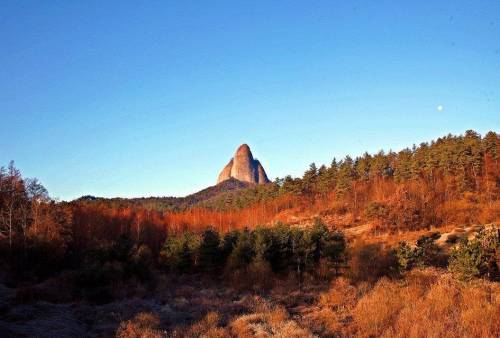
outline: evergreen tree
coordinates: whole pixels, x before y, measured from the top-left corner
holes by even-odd
[[[491,131],[487,133],[482,141],[482,147],[484,152],[490,155],[493,159],[497,159],[497,147],[499,143],[499,135],[494,132]]]
[[[221,257],[220,238],[218,232],[211,228],[206,230],[202,233],[201,240],[199,248],[199,261],[200,270],[210,273],[215,272],[220,266],[222,262]]]
[[[273,244],[273,248],[269,257],[269,261],[273,270],[278,272],[287,269],[292,262],[291,261],[292,254],[291,249],[291,230],[290,226],[279,222],[272,228]]]
[[[356,178],[356,172],[354,168],[354,164],[352,159],[350,156],[346,156],[344,160],[340,162],[337,178],[337,191],[341,194],[351,190],[353,180],[357,179]]]
[[[221,245],[221,264],[224,265],[228,258],[231,254],[233,250],[237,243],[240,236],[240,232],[237,230],[233,230],[224,234],[224,236]]]
[[[364,181],[368,181],[370,178],[370,169],[372,160],[372,156],[366,152],[365,152],[363,156],[361,157],[356,158],[355,163],[355,167],[356,173],[359,178]]]
[[[312,248],[311,249],[312,253],[312,257],[311,257],[315,264],[319,263],[322,257],[325,257],[326,243],[328,239],[329,231],[327,227],[320,218],[316,218],[312,227],[310,230],[310,239]]]
[[[246,269],[253,259],[255,255],[255,239],[252,232],[245,228],[239,237],[237,243],[232,252],[230,257],[231,265],[236,269]]]
[[[330,191],[331,191],[333,187],[330,182],[331,182],[331,179],[329,173],[329,169],[324,165],[323,165],[318,169],[318,173],[315,185],[314,190],[324,196]]]
[[[192,271],[196,261],[195,255],[199,245],[199,241],[193,233],[185,231],[182,235],[168,237],[160,253],[160,259],[163,266],[169,270],[184,273]]]
[[[406,148],[398,153],[397,156],[395,169],[394,176],[396,182],[399,183],[406,181],[410,179],[412,175],[412,153],[410,149]]]
[[[303,275],[306,269],[309,268],[309,264],[311,260],[314,249],[311,240],[310,236],[310,232],[303,231],[297,228],[292,228],[290,233],[291,245],[292,261],[296,271],[298,279],[299,289],[300,291],[302,289]]]
[[[271,262],[277,254],[272,232],[272,230],[266,227],[259,227],[254,230],[255,242],[255,254],[257,258]]]
[[[390,171],[389,168],[389,161],[383,150],[380,150],[373,158],[370,165],[369,172],[370,178],[380,178],[389,176]]]
[[[318,174],[318,170],[314,162],[312,163],[311,163],[309,168],[304,174],[302,178],[302,193],[305,194],[310,194],[314,193],[314,188]]]

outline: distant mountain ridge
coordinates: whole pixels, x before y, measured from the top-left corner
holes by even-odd
[[[104,198],[87,195],[73,201],[74,203],[83,202],[91,203],[94,202],[102,202],[114,207],[118,207],[141,206],[158,210],[184,210],[198,204],[211,201],[222,195],[268,183],[270,182],[264,169],[260,162],[253,157],[250,147],[246,144],[242,144],[236,151],[234,156],[224,168],[218,177],[216,185],[208,187],[202,190],[184,197],[151,197],[129,198]]]
[[[202,190],[184,197],[150,197],[128,198],[122,198],[118,197],[114,198],[109,198],[97,197],[89,195],[83,196],[73,201],[74,203],[85,202],[91,203],[94,202],[104,202],[110,206],[119,207],[140,206],[157,210],[184,210],[199,203],[213,199],[221,194],[230,192],[232,191],[246,189],[251,187],[255,184],[240,181],[234,178],[230,178],[216,185],[208,187]]]

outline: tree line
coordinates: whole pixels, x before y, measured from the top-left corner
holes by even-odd
[[[0,166],[0,238],[6,239],[9,247],[20,246],[24,249],[34,240],[44,241],[61,244],[63,246],[67,241],[71,231],[72,216],[71,209],[61,203],[57,203],[49,197],[47,190],[37,179],[23,178],[19,170],[14,166],[14,162],[10,162],[7,168]]]
[[[464,135],[448,135],[429,142],[425,142],[397,152],[390,150],[386,152],[382,150],[374,154],[365,153],[354,158],[349,155],[339,160],[334,158],[330,165],[318,166],[313,162],[301,177],[294,178],[290,176],[275,179],[273,183],[265,185],[259,185],[245,189],[215,189],[208,189],[184,198],[165,197],[136,199],[104,199],[87,196],[83,197],[83,201],[96,201],[112,208],[141,207],[159,211],[176,211],[181,212],[197,206],[210,209],[223,210],[241,209],[290,194],[304,198],[327,196],[335,193],[338,198],[354,195],[353,202],[363,202],[363,195],[367,185],[372,187],[389,183],[404,185],[412,182],[417,184],[438,186],[442,191],[442,199],[447,200],[457,199],[468,193],[480,193],[482,200],[491,205],[498,199],[500,194],[499,179],[500,170],[498,156],[499,135],[491,130],[484,137],[472,130],[467,130]],[[245,184],[239,186],[233,181],[229,185],[244,188]]]
[[[346,241],[342,232],[334,229],[329,229],[321,220],[317,219],[312,227],[306,228],[293,227],[282,223],[278,223],[271,227],[259,227],[255,229],[234,230],[221,234],[212,228],[207,229],[200,234],[193,233],[188,231],[177,235],[168,237],[160,253],[160,264],[169,271],[185,273],[186,272],[200,271],[211,274],[219,272],[226,267],[233,271],[240,271],[245,272],[253,265],[262,268],[268,268],[275,273],[282,273],[290,270],[297,272],[300,281],[304,272],[316,271],[320,264],[339,270],[345,260]]]
[[[322,165],[318,168],[314,162],[304,173],[302,177],[296,178],[289,176],[277,178],[271,186],[259,186],[245,191],[231,192],[204,203],[208,207],[223,208],[244,207],[252,203],[275,198],[281,195],[292,194],[299,196],[319,196],[334,192],[339,196],[355,193],[363,185],[370,184],[374,185],[389,181],[398,184],[404,184],[412,181],[430,185],[443,185],[443,199],[457,198],[468,192],[481,192],[482,198],[490,204],[498,198],[500,193],[498,148],[500,138],[497,133],[490,131],[483,137],[473,130],[469,130],[463,135],[455,136],[450,134],[429,143],[425,142],[411,148],[406,148],[398,152],[381,150],[375,154],[366,153],[353,159],[349,154],[341,161],[334,158],[329,166]]]

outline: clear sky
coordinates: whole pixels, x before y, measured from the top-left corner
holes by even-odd
[[[500,131],[500,1],[222,1],[15,1],[0,1],[0,164],[7,165],[11,158],[26,176],[39,178],[54,198],[72,199],[85,194],[112,197],[184,195],[214,184],[219,173],[240,143],[248,143],[271,177],[302,174],[311,162],[330,163],[332,158],[391,149],[396,150],[450,133],[461,133],[470,128],[484,134],[489,130]]]

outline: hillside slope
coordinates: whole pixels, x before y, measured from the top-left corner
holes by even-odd
[[[184,197],[152,197],[130,198],[106,198],[91,196],[83,196],[73,201],[72,203],[101,203],[110,207],[124,208],[129,207],[141,207],[158,211],[171,210],[185,210],[199,203],[213,199],[222,194],[233,191],[250,188],[254,185],[251,183],[243,182],[233,178],[231,178],[220,183]]]

